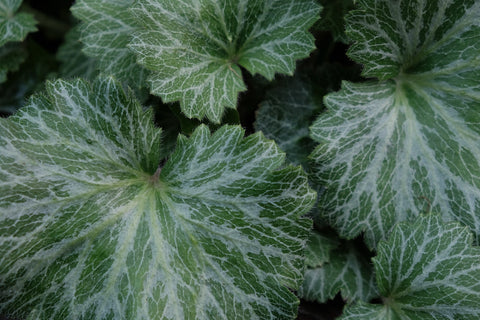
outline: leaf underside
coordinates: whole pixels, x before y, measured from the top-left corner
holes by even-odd
[[[327,187],[319,202],[324,215],[343,237],[353,238],[364,231],[369,247],[375,247],[379,240],[385,239],[396,222],[413,219],[421,212],[439,212],[443,219],[461,221],[475,233],[478,242],[480,237],[480,90],[480,2],[476,1],[359,1],[360,9],[349,14],[347,34],[356,41],[349,51],[351,57],[364,64],[364,75],[385,80],[354,84],[345,82],[339,92],[327,96],[324,101],[328,109],[311,128],[311,136],[320,144],[312,156],[316,166],[316,179]]]
[[[272,142],[257,133],[243,139],[244,131],[238,126],[223,126],[213,135],[202,125],[188,138],[180,135],[176,147],[163,168],[158,169],[159,160],[167,155],[159,153],[161,131],[153,126],[151,112],[144,112],[136,101],[123,93],[121,86],[110,78],[101,78],[91,85],[81,80],[48,82],[46,94],[33,96],[27,106],[8,119],[0,119],[0,261],[0,312],[15,317],[31,317],[37,319],[291,319],[296,315],[298,300],[288,288],[297,289],[302,279],[303,251],[311,221],[301,218],[312,206],[316,194],[308,188],[306,176],[299,167],[284,167],[284,156]]]
[[[378,256],[374,260],[377,282],[385,305],[361,303],[346,309],[342,319],[362,320],[379,319],[392,320],[396,319],[409,320],[423,319],[428,320],[472,320],[480,318],[480,248],[471,246],[472,236],[468,229],[457,223],[443,223],[439,216],[431,214],[426,216],[421,216],[413,223],[409,224],[403,223],[395,227],[389,239],[378,246]]]
[[[134,4],[132,11],[142,28],[135,34],[130,46],[135,52],[141,65],[152,71],[149,81],[152,93],[161,96],[165,102],[180,101],[182,111],[189,117],[201,118],[205,117],[216,123],[220,122],[225,107],[235,109],[239,92],[246,90],[240,65],[253,74],[258,73],[271,80],[276,73],[293,74],[296,60],[307,57],[314,48],[314,37],[306,30],[318,19],[319,7],[313,0],[274,0],[270,1],[244,0],[206,0],[193,2],[189,0],[141,0]]]

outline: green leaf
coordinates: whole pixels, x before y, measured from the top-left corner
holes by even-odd
[[[445,220],[456,220],[468,225],[480,241],[480,92],[480,2],[455,1],[451,6],[443,1],[430,1],[428,10],[422,7],[423,1],[410,1],[407,9],[407,2],[378,1],[360,2],[364,10],[354,12],[350,20],[349,32],[358,40],[351,52],[352,56],[365,64],[365,74],[385,78],[395,75],[392,79],[354,84],[346,82],[338,93],[330,94],[324,99],[328,111],[321,115],[311,128],[311,135],[320,144],[312,156],[316,166],[316,178],[326,189],[320,200],[323,214],[343,237],[352,238],[364,232],[369,246],[374,248],[379,240],[385,239],[396,222],[414,219],[419,213],[432,211],[440,213]],[[412,53],[396,50],[406,47],[405,38],[414,39],[408,45]],[[395,31],[400,38],[383,38]],[[427,10],[432,16],[416,14]],[[399,53],[407,56],[396,56],[393,62],[391,55]],[[353,22],[364,17],[364,24]]]
[[[48,53],[39,45],[32,41],[28,41],[24,44],[14,43],[10,43],[1,48],[19,45],[19,51],[13,51],[12,56],[26,54],[28,51],[28,56],[25,62],[21,64],[19,70],[11,74],[8,80],[0,85],[0,113],[4,116],[13,114],[27,103],[27,98],[36,91],[43,89],[45,79],[53,75],[56,68],[56,62],[52,54]]]
[[[293,78],[284,79],[278,82],[274,88],[267,93],[266,98],[260,105],[254,125],[256,131],[262,131],[267,138],[274,139],[281,149],[286,152],[288,160],[294,164],[306,164],[308,155],[313,151],[315,144],[309,135],[309,126],[322,106],[317,102],[313,93],[313,88],[309,83],[308,79],[303,79],[300,75]]]
[[[175,150],[162,169],[157,166],[164,155],[159,153],[161,131],[153,126],[151,111],[144,112],[136,101],[123,93],[119,84],[110,79],[101,79],[91,85],[81,80],[48,82],[45,95],[35,95],[25,107],[8,119],[0,119],[0,303],[0,312],[14,316],[44,319],[291,319],[296,315],[298,300],[289,288],[296,289],[302,280],[303,251],[311,221],[300,217],[310,209],[315,198],[300,167],[284,167],[285,155],[271,142],[258,133],[243,139],[244,131],[238,126],[224,126],[212,135],[206,126],[201,126],[189,137],[179,136]]]
[[[147,71],[137,64],[135,55],[127,46],[133,32],[138,28],[128,9],[135,0],[79,0],[72,6],[71,10],[75,17],[83,21],[80,27],[82,31],[81,41],[84,43],[83,51],[85,54],[98,60],[98,67],[104,74],[116,76],[119,80],[123,81],[133,88],[146,87],[146,82]]]
[[[319,0],[323,8],[321,18],[315,25],[315,29],[322,30],[330,31],[332,35],[334,41],[339,41],[347,44],[351,41],[348,38],[345,33],[345,16],[350,10],[354,8],[354,0]]]
[[[23,41],[26,36],[29,32],[33,32],[37,30],[35,26],[36,22],[31,14],[25,13],[16,13],[22,2],[22,0],[0,0],[0,46],[2,46],[8,42],[16,42]]]
[[[26,58],[28,54],[22,45],[18,43],[9,43],[0,47],[0,83],[6,82],[8,72],[19,70],[18,69],[20,65]]]
[[[87,79],[94,79],[98,74],[98,64],[97,59],[87,56],[81,51],[83,47],[82,43],[79,41],[80,35],[80,26],[74,26],[65,36],[65,41],[59,48],[57,52],[57,58],[61,63],[59,69],[60,76],[64,78],[68,78],[81,77]]]
[[[317,232],[312,235],[307,247],[307,269],[305,273],[304,281],[298,292],[299,297],[309,301],[316,301],[320,303],[324,303],[329,299],[333,299],[337,293],[341,292],[343,299],[351,302],[359,299],[367,301],[379,295],[375,282],[374,272],[367,254],[356,245],[353,241],[349,241],[340,245],[339,240],[331,237],[327,237]]]
[[[480,248],[472,246],[472,236],[468,229],[457,223],[443,223],[439,216],[431,214],[426,216],[421,216],[412,224],[402,223],[395,228],[389,239],[378,246],[378,255],[374,260],[377,281],[384,305],[372,305],[364,303],[346,309],[343,319],[359,320],[364,319],[400,319],[404,320],[429,319],[441,320],[446,319],[458,320],[479,319],[480,313]]]
[[[318,19],[319,7],[313,0],[228,0],[206,0],[193,2],[189,0],[139,0],[133,6],[132,11],[143,28],[135,33],[130,47],[136,52],[140,64],[153,71],[149,79],[152,93],[161,96],[165,102],[180,101],[182,111],[189,117],[202,118],[206,116],[210,121],[220,122],[225,107],[235,109],[239,92],[246,90],[242,77],[241,65],[253,74],[259,73],[270,80],[278,73],[293,74],[296,60],[307,57],[314,48],[314,37],[306,31]]]

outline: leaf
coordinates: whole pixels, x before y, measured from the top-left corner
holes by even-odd
[[[191,1],[187,0],[141,0],[134,4],[132,11],[142,28],[136,32],[130,46],[138,56],[138,62],[152,72],[149,80],[152,93],[161,96],[165,102],[180,101],[182,111],[190,118],[194,117],[200,119],[206,116],[209,120],[219,123],[225,108],[235,108],[239,92],[246,90],[242,77],[241,66],[253,74],[259,73],[270,80],[278,73],[293,74],[296,60],[307,57],[314,48],[314,37],[306,31],[318,19],[319,7],[313,0],[236,0],[232,1],[218,0]]]
[[[56,62],[53,56],[33,41],[27,41],[18,47],[18,51],[12,50],[12,57],[24,55],[28,55],[26,61],[21,64],[19,70],[11,74],[5,83],[0,84],[0,112],[1,116],[7,116],[12,114],[27,103],[27,98],[34,92],[43,89],[43,84],[46,78],[53,74],[56,67]],[[1,48],[9,47],[11,45],[16,46],[20,43],[9,43]]]
[[[362,10],[354,12],[349,20],[349,33],[358,40],[351,50],[351,56],[365,63],[365,75],[392,79],[355,84],[344,82],[341,90],[324,98],[328,111],[322,114],[311,128],[311,137],[320,143],[312,157],[316,165],[316,179],[327,188],[320,200],[323,214],[343,237],[352,238],[364,231],[369,247],[375,247],[379,240],[385,239],[396,222],[413,219],[421,212],[439,212],[444,220],[456,220],[468,225],[480,240],[480,121],[479,105],[480,65],[480,2],[473,3],[457,1],[451,5],[443,1],[431,1],[428,8],[422,8],[423,1],[416,1],[405,2],[379,1],[372,2],[361,1]],[[425,11],[434,15],[421,16],[416,14]],[[400,37],[392,38],[395,29]],[[414,40],[406,45],[406,38]],[[403,52],[397,48],[406,48]]]
[[[180,136],[175,150],[162,169],[157,164],[165,155],[159,153],[161,131],[152,125],[151,111],[144,112],[136,101],[123,93],[119,84],[110,79],[100,79],[91,86],[82,80],[48,82],[45,95],[36,95],[15,116],[0,120],[0,300],[0,312],[15,316],[47,319],[293,319],[297,310],[298,300],[288,288],[296,289],[302,280],[303,251],[311,221],[300,217],[312,207],[315,195],[308,187],[306,176],[299,167],[284,167],[284,156],[272,142],[257,133],[246,138],[240,126],[223,126],[212,136],[206,126],[201,126],[188,138]]]
[[[97,59],[99,68],[104,74],[116,76],[119,80],[123,81],[133,88],[146,87],[146,82],[147,71],[137,64],[135,54],[126,47],[133,32],[138,28],[128,9],[135,0],[79,0],[72,6],[71,10],[75,17],[83,21],[80,27],[82,31],[81,41],[84,44],[83,51],[86,55]]]
[[[300,75],[293,78],[284,79],[277,84],[273,89],[267,92],[266,99],[260,105],[254,125],[256,131],[262,131],[267,138],[274,139],[281,149],[286,152],[288,160],[294,164],[306,164],[308,155],[313,151],[315,145],[309,136],[309,126],[321,107],[317,102],[311,85],[309,84],[308,79],[303,79]]]
[[[35,26],[36,22],[31,14],[25,13],[16,13],[22,2],[22,0],[0,0],[0,46],[2,46],[8,42],[16,42],[23,41],[26,36],[29,32],[38,31]]]
[[[96,59],[85,55],[82,51],[83,46],[79,39],[80,37],[80,26],[74,26],[65,36],[65,41],[59,48],[57,52],[57,58],[61,63],[59,69],[59,74],[64,78],[68,78],[81,77],[87,79],[94,79],[98,74],[98,63]]]
[[[305,273],[304,281],[298,292],[299,297],[309,301],[316,301],[320,303],[324,303],[329,299],[333,299],[337,293],[341,292],[343,298],[350,302],[360,299],[366,301],[378,296],[377,288],[375,282],[374,273],[368,257],[353,241],[349,241],[340,245],[340,240],[331,237],[327,238],[320,233],[316,232],[312,236],[307,246],[307,269]],[[311,263],[315,261],[312,257],[316,257],[317,263]]]
[[[337,238],[333,235],[326,232],[313,231],[310,236],[305,251],[306,260],[305,262],[308,267],[317,267],[329,262],[330,260],[330,255],[331,251],[339,246],[339,242]]]
[[[330,31],[332,35],[334,41],[338,41],[347,44],[351,43],[349,39],[345,33],[345,16],[350,10],[354,8],[354,0],[319,0],[323,8],[321,18],[315,25],[315,29],[321,30]]]
[[[0,47],[0,84],[6,81],[8,72],[19,70],[18,69],[20,65],[26,58],[28,54],[21,44],[15,43],[9,43],[5,45]]]
[[[468,229],[457,223],[443,223],[438,215],[431,215],[421,216],[412,224],[402,223],[394,228],[389,240],[378,245],[378,256],[373,259],[376,272],[376,276],[379,289],[383,297],[383,305],[360,304],[346,309],[343,319],[400,319],[404,320],[429,319],[444,319],[478,319],[480,315],[480,256],[480,249],[472,246],[472,236]]]

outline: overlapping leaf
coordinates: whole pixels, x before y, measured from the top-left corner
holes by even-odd
[[[2,46],[8,42],[14,42],[23,41],[27,34],[37,30],[35,26],[36,22],[31,14],[20,12],[22,13],[16,13],[22,3],[22,0],[0,0],[0,46]]]
[[[288,288],[297,288],[302,278],[303,249],[311,221],[299,217],[311,208],[314,197],[300,168],[284,167],[284,156],[273,143],[258,133],[243,139],[244,131],[238,126],[223,126],[213,135],[202,125],[188,138],[180,136],[175,150],[163,168],[158,168],[159,160],[167,155],[160,154],[160,130],[153,127],[150,111],[145,113],[135,100],[123,94],[120,85],[110,79],[101,79],[91,86],[80,80],[48,83],[46,95],[35,95],[26,107],[10,118],[0,121],[0,313],[24,318],[30,311],[33,318],[45,319],[286,319],[295,317],[298,300]]]
[[[23,40],[29,32],[36,31],[35,21],[31,15],[26,13],[16,13],[22,2],[21,0],[0,0],[0,84],[6,81],[8,72],[16,70],[25,59],[27,55],[23,47],[18,44],[8,42],[18,42]]]
[[[438,216],[431,214],[427,216],[421,216],[412,224],[403,223],[396,227],[387,242],[381,243],[378,247],[378,255],[374,260],[377,281],[384,305],[374,305],[363,303],[347,309],[342,319],[363,320],[377,319],[388,320],[398,319],[405,320],[428,319],[443,320],[472,320],[480,318],[480,251],[479,247],[472,247],[472,236],[468,229],[457,223],[444,224]]]
[[[345,33],[345,16],[348,12],[354,8],[354,0],[320,0],[320,2],[324,8],[321,15],[321,19],[315,24],[315,28],[322,30],[330,31],[334,40],[336,41],[340,41],[347,44],[350,42],[348,38]]]
[[[360,250],[356,244],[350,241],[344,243],[340,246],[338,239],[326,236],[317,232],[312,235],[307,246],[307,268],[304,281],[298,292],[299,296],[304,299],[311,301],[316,301],[323,303],[329,299],[333,299],[337,293],[341,292],[343,298],[351,302],[357,300],[367,301],[378,295],[372,266],[370,264],[368,254]]]
[[[61,77],[68,78],[81,77],[87,79],[94,79],[98,74],[98,64],[97,59],[87,56],[82,52],[83,44],[79,41],[80,35],[80,27],[75,25],[65,36],[65,41],[59,48],[56,56],[61,63],[59,72]]]
[[[309,125],[314,117],[320,111],[320,106],[313,93],[313,89],[307,80],[298,76],[296,77],[282,80],[271,90],[267,94],[266,100],[260,105],[254,125],[257,131],[262,131],[267,138],[274,139],[282,150],[286,152],[288,160],[295,164],[305,164],[308,156],[314,148],[314,143],[309,136]]]
[[[98,67],[104,73],[110,75],[115,75],[119,80],[124,81],[134,88],[146,87],[145,80],[148,72],[136,63],[136,58],[132,51],[126,47],[133,33],[137,27],[128,10],[135,0],[78,0],[72,8],[72,13],[84,23],[81,25],[82,33],[81,40],[84,45],[83,52],[89,56],[98,59]]]
[[[201,118],[205,117],[219,123],[225,107],[235,108],[239,92],[246,89],[242,76],[240,65],[253,74],[258,73],[271,80],[276,73],[293,74],[296,60],[307,56],[314,48],[314,39],[307,31],[318,17],[319,7],[313,0],[235,0],[231,1],[214,0],[191,1],[187,0],[142,0],[136,2],[132,11],[143,28],[135,34],[131,47],[137,54],[139,63],[153,71],[150,80],[152,93],[161,96],[165,102],[180,101],[183,112],[189,117]]]
[[[6,82],[8,72],[15,71],[19,68],[20,64],[24,61],[27,56],[27,52],[20,44],[16,43],[9,43],[0,47],[0,83]]]
[[[378,241],[385,238],[396,222],[415,218],[420,212],[437,211],[446,219],[462,221],[480,238],[480,113],[480,1],[399,1],[377,0],[373,1],[359,1],[361,9],[350,14],[348,33],[357,41],[350,50],[350,56],[365,64],[364,75],[388,80],[354,84],[346,82],[340,92],[326,96],[325,103],[328,109],[311,128],[311,136],[321,144],[312,156],[316,163],[317,179],[327,187],[321,199],[324,214],[344,237],[353,237],[365,230],[368,245],[375,247]]]

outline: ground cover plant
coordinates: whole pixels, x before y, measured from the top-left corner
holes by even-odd
[[[59,1],[0,0],[0,269],[0,319],[480,319],[480,35],[480,0],[93,0]]]

